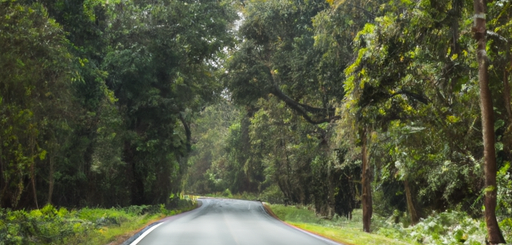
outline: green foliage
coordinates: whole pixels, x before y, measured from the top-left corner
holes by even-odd
[[[177,200],[168,198],[170,194],[177,195],[181,190],[181,180],[187,169],[186,159],[191,143],[190,122],[195,113],[207,103],[219,98],[223,88],[215,75],[220,68],[218,54],[227,46],[231,46],[234,39],[229,29],[237,14],[227,2],[212,2],[154,1],[150,4],[138,1],[108,3],[103,1],[54,1],[10,0],[0,2],[0,57],[0,127],[0,207],[25,208],[37,208],[40,203],[54,203],[67,206],[105,206],[166,203],[173,206]]]
[[[125,8],[118,4],[115,8],[123,8],[112,21],[110,40],[111,48],[106,57],[105,69],[109,71],[108,83],[118,99],[120,113],[127,131],[124,141],[124,158],[129,166],[133,180],[130,184],[133,191],[131,198],[134,204],[165,202],[170,192],[177,195],[180,191],[182,177],[186,170],[186,157],[190,148],[191,138],[189,126],[192,113],[220,94],[221,89],[217,80],[213,75],[217,68],[214,64],[215,56],[224,46],[229,45],[233,38],[228,35],[228,24],[235,18],[234,13],[229,6],[218,2],[207,2],[200,4],[191,4],[181,1],[158,1],[153,4],[137,3]]]
[[[187,205],[177,198],[182,189],[196,193],[217,193],[226,197],[259,199],[289,204],[311,205],[319,216],[330,219],[338,215],[350,217],[360,200],[361,128],[368,129],[368,149],[373,176],[376,213],[387,216],[397,211],[396,218],[403,223],[431,212],[450,208],[464,211],[475,217],[481,215],[483,185],[481,136],[474,40],[470,34],[474,9],[465,1],[376,1],[338,0],[288,1],[284,0],[248,1],[239,6],[229,1],[180,1],[176,0],[128,1],[5,0],[0,3],[0,172],[0,207],[9,207],[19,211],[2,211],[3,216],[19,221],[8,238],[14,243],[45,243],[51,239],[73,243],[82,241],[81,233],[97,234],[98,223],[116,227],[130,219],[123,212],[138,214],[172,214],[167,208]],[[510,103],[511,25],[512,2],[494,1],[488,4],[488,29],[489,78],[493,94],[498,175],[498,218],[507,237],[512,232],[511,210],[512,112]],[[453,242],[464,239],[470,242],[475,224],[463,214],[448,212],[426,218],[417,229],[386,226],[392,236],[410,231],[410,241],[418,241],[421,228],[431,233],[424,242]],[[131,206],[124,210],[112,210],[106,217],[101,210],[60,211],[48,206],[40,210],[24,211],[18,209],[39,207],[43,203],[77,207],[90,206]],[[45,223],[45,218],[63,226],[62,234],[56,234],[56,228]],[[233,25],[238,13],[243,16],[240,25]],[[455,218],[460,218],[463,225],[457,228]]]
[[[414,226],[405,228],[401,223],[396,224],[391,220],[385,221],[377,232],[377,233],[392,238],[401,239],[418,244],[484,244],[485,242],[486,232],[485,225],[482,221],[473,219],[463,212],[451,211],[446,212],[438,213],[434,213]]]
[[[62,208],[58,210],[50,205],[48,205],[39,210],[34,210],[29,212],[22,210],[14,211],[1,209],[0,214],[2,221],[0,230],[1,244],[58,244],[83,243],[87,240],[84,235],[94,231],[95,224],[87,220],[79,219],[75,218],[73,214]]]
[[[233,196],[230,190],[229,189],[225,189],[222,193],[222,196],[230,198],[234,197]]]
[[[271,205],[271,209],[274,214],[280,219],[284,221],[294,222],[311,223],[318,223],[322,220],[314,214],[316,213],[310,211],[311,207],[303,206],[288,206],[273,204],[275,205]]]
[[[262,201],[271,203],[276,204],[283,204],[284,202],[284,196],[282,192],[276,184],[275,184],[268,187],[259,195],[259,199]]]
[[[344,244],[406,244],[402,238],[398,237],[393,239],[377,234],[371,234],[361,231],[362,214],[360,209],[354,211],[354,217],[350,220],[338,217],[336,217],[330,220],[319,218],[311,208],[312,207],[272,205],[269,205],[272,211],[279,219],[298,227],[334,240]]]
[[[332,103],[337,100],[337,93],[341,92],[339,82],[328,79],[320,81],[316,68],[321,55],[314,47],[313,28],[312,18],[318,13],[328,7],[325,1],[298,1],[294,2],[278,0],[274,1],[252,1],[243,8],[244,20],[238,31],[241,42],[238,49],[234,51],[227,63],[226,85],[230,90],[232,98],[236,103],[244,105],[253,105],[260,99],[267,98],[268,94],[273,94],[308,121],[316,123],[327,121],[333,116]]]
[[[411,187],[407,209],[417,211],[414,216],[421,215],[422,209],[443,211],[446,207],[459,207],[475,216],[480,213],[479,196],[482,185],[481,157],[482,153],[479,117],[477,75],[473,71],[476,64],[472,55],[474,48],[471,37],[465,33],[472,23],[465,21],[472,13],[472,9],[461,3],[442,4],[419,1],[426,8],[419,10],[406,1],[395,1],[382,5],[374,21],[365,25],[354,39],[354,61],[344,70],[347,77],[345,84],[347,95],[342,110],[358,124],[372,128],[374,132],[371,160],[374,165],[377,184],[408,182]],[[401,187],[389,194],[406,193]],[[392,199],[381,199],[387,202],[384,206],[392,205]],[[394,208],[401,209],[399,202],[395,202]]]
[[[112,240],[110,233],[120,229],[126,232],[137,229],[144,225],[150,220],[164,216],[173,215],[189,210],[195,207],[195,203],[182,199],[182,203],[178,209],[168,210],[163,204],[157,205],[130,206],[123,208],[99,209],[101,208],[85,208],[78,210],[68,210],[64,208],[58,209],[51,205],[47,205],[43,208],[30,211],[20,210],[14,211],[7,209],[0,209],[0,244],[106,244]]]
[[[189,167],[185,186],[185,190],[189,193],[205,194],[210,193],[219,192],[228,188],[233,190],[233,180],[225,173],[231,170],[232,162],[227,161],[227,141],[231,136],[231,130],[232,124],[236,122],[237,118],[240,114],[239,109],[234,106],[230,103],[224,100],[220,100],[215,104],[204,108],[197,116],[192,125],[193,142],[197,142],[192,147],[192,151],[188,160]]]
[[[66,134],[67,130],[60,127],[64,121],[58,115],[68,113],[71,107],[69,94],[71,90],[69,82],[72,70],[70,64],[71,56],[64,46],[66,42],[62,28],[52,19],[48,15],[44,7],[37,3],[32,6],[24,6],[14,1],[2,1],[0,13],[0,41],[2,45],[0,49],[0,65],[2,69],[0,73],[0,122],[0,161],[2,168],[0,179],[0,207],[10,207],[17,208],[28,183],[24,182],[26,178],[34,179],[36,174],[35,169],[37,164],[47,162],[48,155],[55,153],[48,145],[55,143],[55,139],[62,139],[58,133]],[[37,203],[36,199],[31,203]]]
[[[512,239],[512,191],[512,174],[510,170],[510,163],[506,162],[502,168],[498,171],[497,176],[497,182],[499,187],[497,191],[497,201],[498,205],[497,210],[497,214],[500,227],[507,241]]]

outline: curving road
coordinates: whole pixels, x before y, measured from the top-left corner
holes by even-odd
[[[135,240],[128,244],[135,245],[230,245],[277,245],[281,244],[292,245],[330,245],[339,244],[334,242],[300,230],[296,229],[281,222],[268,215],[260,202],[251,201],[220,199],[200,199],[202,206],[196,210],[167,218],[162,222],[148,229]]]

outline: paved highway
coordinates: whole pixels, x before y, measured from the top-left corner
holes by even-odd
[[[252,201],[221,199],[200,199],[202,206],[196,210],[168,218],[163,222],[153,226],[140,235],[138,239],[128,244],[135,245],[229,245],[330,245],[339,244],[322,238],[291,227],[275,219],[267,214],[260,202]]]

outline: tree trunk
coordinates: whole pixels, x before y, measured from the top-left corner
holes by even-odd
[[[496,172],[497,172],[495,149],[495,142],[492,97],[488,83],[488,69],[486,49],[486,27],[485,12],[486,0],[474,0],[475,20],[473,30],[475,38],[477,42],[477,58],[479,65],[480,104],[481,108],[482,125],[483,131],[485,183],[484,195],[485,217],[489,243],[493,244],[506,243],[501,232],[496,218],[497,192]]]
[[[361,201],[362,199],[363,221],[363,231],[370,233],[371,232],[370,225],[371,227],[372,207],[371,177],[370,168],[368,159],[367,140],[367,128],[363,128],[361,136],[362,144],[362,176],[361,180],[362,186],[362,194]]]
[[[191,135],[192,135],[190,127],[181,113],[179,113],[179,118],[185,130],[186,136],[186,143],[187,153],[185,154],[189,154],[192,150]]]
[[[128,166],[127,173],[131,180],[131,184],[130,182],[131,188],[130,192],[131,198],[131,205],[141,205],[145,204],[144,190],[144,186],[143,177],[138,168],[133,151],[132,146],[127,140],[124,144],[124,160]]]
[[[408,209],[411,220],[411,223],[414,225],[418,223],[419,221],[419,215],[417,210],[415,206],[415,203],[408,180],[405,180],[404,183],[405,192],[406,196],[407,204]]]
[[[327,182],[328,188],[328,200],[327,204],[328,210],[328,218],[331,219],[333,218],[335,212],[334,211],[335,202],[334,198],[335,196],[333,182],[337,180],[333,180],[331,171],[331,167],[330,164],[326,167],[328,168],[327,170],[328,178],[327,176],[328,184]]]
[[[34,149],[35,145],[33,136],[32,136],[30,141],[31,147],[31,155],[32,161],[31,159],[30,174],[31,182],[33,194],[33,197],[35,204],[36,209],[39,209],[37,197],[36,187],[35,180],[36,176],[35,175],[35,166],[36,162],[34,158]]]
[[[47,204],[51,204],[52,202],[52,198],[54,187],[54,157],[53,150],[49,158],[49,186],[48,195]]]
[[[512,110],[511,105],[510,86],[508,80],[508,72],[506,67],[504,71],[503,82],[504,87],[503,89],[503,93],[504,105],[507,113],[508,123],[509,125],[512,124]]]

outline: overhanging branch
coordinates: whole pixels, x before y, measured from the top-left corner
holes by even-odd
[[[307,105],[302,104],[295,101],[285,94],[276,86],[270,93],[276,96],[281,100],[289,107],[300,114],[306,121],[312,124],[319,124],[338,120],[342,117],[334,115],[334,108],[318,108]],[[308,115],[308,111],[309,113],[318,114],[323,118],[317,120]]]
[[[390,95],[388,99],[389,99],[395,96],[400,95],[406,95],[406,96],[414,99],[426,105],[429,103],[429,99],[424,96],[420,94],[405,90],[401,90],[397,92]]]

